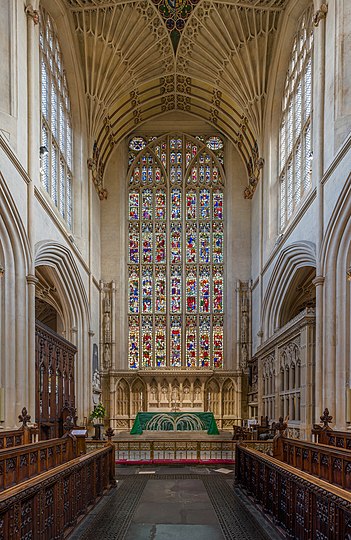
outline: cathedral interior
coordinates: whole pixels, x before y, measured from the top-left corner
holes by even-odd
[[[94,526],[77,532],[78,517],[93,507],[106,491],[115,491],[116,517],[128,500],[128,528],[119,524],[126,540],[146,539],[141,501],[167,499],[168,482],[194,482],[177,495],[197,504],[191,490],[199,484],[208,505],[208,522],[192,522],[190,513],[179,530],[158,531],[152,538],[257,538],[345,539],[351,536],[351,288],[351,62],[351,6],[349,0],[2,0],[0,8],[0,441],[0,538],[94,538]],[[138,479],[135,467],[159,463],[168,452],[168,462],[185,458],[187,469],[174,481],[172,470],[156,470],[154,492],[148,476]],[[221,476],[190,469],[190,462],[227,466],[234,489]],[[250,505],[257,505],[273,519],[261,529],[251,529]],[[107,526],[109,511],[106,504],[98,514],[101,538],[118,538]],[[68,478],[58,470],[81,460],[83,469]],[[100,477],[98,485],[89,479],[90,498],[83,494],[88,475]],[[44,474],[58,482],[51,490],[40,483]],[[73,510],[70,503],[76,488],[81,497]],[[129,472],[110,465],[131,461]],[[27,498],[32,489],[42,490],[35,501]],[[308,518],[306,508],[316,508],[316,517]],[[182,431],[178,449],[173,431]],[[232,514],[220,514],[228,501]],[[243,507],[241,487],[249,495]],[[330,504],[330,493],[341,501]]]

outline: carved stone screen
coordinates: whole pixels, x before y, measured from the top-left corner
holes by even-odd
[[[129,368],[134,369],[141,368],[174,367],[223,368],[224,271],[224,197],[223,142],[217,135],[207,138],[176,134],[148,139],[140,136],[132,138],[129,143],[130,157],[128,200],[129,221],[128,228],[128,290]]]

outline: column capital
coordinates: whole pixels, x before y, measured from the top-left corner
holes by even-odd
[[[312,282],[314,286],[315,284],[315,287],[323,285],[325,281],[325,277],[323,276],[316,276],[316,277]]]
[[[318,27],[320,21],[326,19],[326,18],[328,11],[328,6],[326,3],[322,3],[319,9],[314,13],[313,18],[313,23],[315,27]]]
[[[34,275],[32,274],[28,274],[26,277],[26,279],[27,283],[31,285],[35,285],[39,282],[38,278]]]
[[[34,24],[35,25],[39,24],[39,12],[38,10],[34,8],[32,4],[28,4],[25,8],[25,12],[28,18],[30,18],[33,20]]]

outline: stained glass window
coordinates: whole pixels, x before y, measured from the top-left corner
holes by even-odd
[[[224,267],[224,175],[222,165],[223,140],[215,135],[207,139],[176,134],[157,138],[135,137],[129,141],[130,158],[128,202],[128,260],[129,365],[131,369],[142,368],[182,367],[193,368],[222,368],[224,363]]]
[[[40,39],[41,113],[41,164],[40,169],[42,186],[48,193],[52,202],[67,225],[72,230],[72,136],[70,102],[66,77],[64,69],[61,50],[54,22],[47,12],[41,7],[40,14]]]
[[[280,189],[280,226],[282,230],[293,215],[295,210],[300,204],[305,195],[311,190],[311,165],[312,153],[311,136],[312,114],[312,70],[313,48],[313,8],[311,7],[305,11],[300,20],[297,33],[293,44],[285,86],[282,105],[282,115],[279,136],[279,167]]]

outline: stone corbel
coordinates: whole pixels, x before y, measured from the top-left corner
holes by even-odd
[[[30,4],[25,7],[25,12],[27,16],[33,20],[34,24],[35,25],[39,24],[39,11],[35,9],[34,9],[32,4]]]
[[[316,11],[313,17],[313,23],[315,27],[318,27],[320,21],[326,19],[326,18],[328,11],[328,6],[326,3],[322,3],[324,4],[321,4],[320,9]]]

